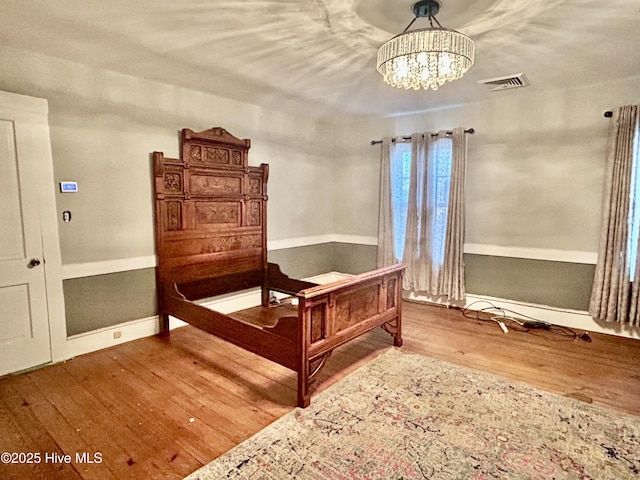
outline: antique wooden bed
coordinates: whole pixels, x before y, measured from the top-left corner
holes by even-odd
[[[161,334],[169,334],[169,316],[175,317],[216,336],[295,371],[298,377],[298,406],[309,406],[312,383],[334,349],[379,325],[392,335],[396,346],[401,346],[401,282],[405,266],[397,265],[350,277],[338,282],[322,285],[290,278],[282,273],[277,265],[267,262],[266,231],[268,165],[248,166],[250,140],[236,138],[220,127],[197,133],[188,129],[182,130],[180,159],[165,158],[162,152],[153,152],[158,304]],[[241,321],[239,315],[221,313],[199,304],[197,300],[261,286],[262,311],[271,321],[258,325]],[[269,304],[271,291],[287,294],[298,301],[297,311],[290,306],[287,314],[275,319]]]

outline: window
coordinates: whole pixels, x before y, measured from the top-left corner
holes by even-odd
[[[423,208],[433,208],[431,219],[431,257],[433,262],[438,265],[442,265],[444,258],[450,187],[451,171],[452,139],[448,138],[441,138],[434,142],[431,164],[427,177],[427,203],[421,196],[422,189],[418,189],[418,212]],[[407,143],[396,143],[391,161],[391,188],[393,215],[393,225],[395,245],[395,256],[398,261],[402,261],[404,253],[412,161],[411,145]],[[417,215],[418,231],[423,227],[419,225],[421,216]],[[424,178],[424,172],[418,172],[418,178]]]
[[[640,185],[638,161],[640,156],[639,151],[640,123],[636,123],[633,140],[632,155],[632,161],[629,200],[629,209],[627,247],[627,264],[631,283],[635,280],[635,272],[636,268],[640,227],[640,191],[639,193]]]

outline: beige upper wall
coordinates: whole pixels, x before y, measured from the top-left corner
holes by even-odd
[[[178,155],[178,131],[184,127],[200,130],[220,125],[238,137],[251,138],[250,164],[270,163],[268,227],[270,240],[337,234],[373,237],[377,236],[379,169],[379,146],[371,146],[371,140],[418,131],[448,129],[458,125],[477,129],[470,139],[467,184],[467,242],[493,245],[587,251],[597,251],[604,158],[609,121],[602,112],[623,104],[640,103],[640,77],[584,88],[537,92],[535,86],[488,95],[485,102],[401,117],[361,121],[337,117],[333,123],[320,122],[173,86],[106,71],[19,50],[0,48],[0,90],[48,98],[55,179],[79,181],[78,194],[57,194],[57,211],[71,210],[74,221],[60,225],[63,264],[153,255],[153,212],[150,153],[156,149],[170,156]]]
[[[55,181],[69,180],[78,182],[78,193],[56,194],[63,264],[90,262],[154,255],[152,179],[150,153],[162,150],[166,156],[175,157],[179,154],[179,130],[186,127],[197,131],[220,125],[235,136],[252,139],[249,164],[270,163],[268,226],[268,240],[326,234],[332,231],[331,162],[328,156],[332,139],[329,127],[310,118],[302,118],[169,85],[97,69],[20,50],[0,48],[0,90],[46,98],[48,102]],[[60,219],[64,210],[72,211],[72,223],[62,223]]]
[[[365,212],[377,212],[379,163],[379,147],[370,147],[368,141],[386,135],[404,135],[422,131],[434,131],[461,126],[475,128],[476,133],[468,139],[466,242],[492,245],[597,252],[604,165],[608,131],[610,120],[603,116],[604,112],[621,105],[640,103],[640,76],[626,80],[582,88],[539,92],[534,87],[488,94],[485,102],[384,120],[375,125],[366,125],[350,137],[342,137],[341,142],[352,143],[349,164],[352,178],[365,180],[357,189],[344,188],[344,182],[338,183],[334,196],[337,204],[355,203],[364,215],[357,221],[354,215],[334,218],[337,233],[377,236],[377,216]]]
[[[335,205],[342,206],[334,210],[334,233],[352,236],[376,237],[378,228],[378,206],[380,151],[380,145],[371,145],[371,140],[379,140],[385,136],[392,135],[395,127],[392,119],[372,119],[366,121],[350,122],[341,128],[337,128],[334,136],[339,154],[335,156],[332,194]]]

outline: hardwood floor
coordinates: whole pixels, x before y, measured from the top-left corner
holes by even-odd
[[[40,459],[38,464],[0,464],[0,478],[23,479],[180,479],[223,453],[294,408],[296,401],[296,376],[288,370],[191,327],[173,330],[169,340],[151,336],[30,372],[0,379],[0,452],[17,452],[19,461]],[[404,349],[522,382],[550,391],[640,415],[640,341],[592,333],[591,342],[565,335],[561,329],[502,332],[497,324],[463,317],[462,311],[404,302]],[[391,346],[391,337],[379,329],[335,351],[324,370],[318,387],[322,390]]]

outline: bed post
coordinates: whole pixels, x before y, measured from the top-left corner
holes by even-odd
[[[164,289],[158,275],[156,275],[157,279],[156,281],[157,289],[156,296],[157,294],[157,300],[159,323],[159,331],[160,335],[165,337],[169,335],[170,331],[169,316],[164,310]]]
[[[268,198],[267,189],[267,185],[269,174],[269,164],[262,163],[260,166],[263,172],[262,179],[262,224],[262,272],[261,303],[263,307],[268,307],[270,303],[270,292],[268,283],[268,261],[267,238],[267,202]]]
[[[310,405],[310,368],[308,354],[308,349],[309,329],[311,318],[310,319],[311,312],[307,305],[307,301],[303,298],[298,297],[298,311],[297,346],[298,370],[297,375],[298,391],[298,407],[305,408]]]
[[[403,345],[402,334],[402,281],[404,270],[390,278],[386,278],[383,282],[383,287],[381,293],[386,308],[396,308],[396,315],[394,318],[382,325],[382,328],[394,338],[394,347],[400,347]]]
[[[169,336],[169,316],[164,311],[164,298],[163,273],[161,270],[162,261],[160,259],[164,256],[163,247],[163,229],[164,223],[162,219],[162,208],[161,204],[165,197],[164,173],[165,169],[163,152],[154,151],[152,155],[154,190],[155,195],[154,204],[155,226],[155,244],[157,261],[156,274],[156,289],[160,334],[163,336]]]
[[[170,331],[169,320],[169,315],[161,312],[160,317],[160,334],[163,336],[169,336]]]
[[[394,339],[394,347],[402,347],[403,343],[402,334],[402,312],[401,314],[402,306],[402,298],[401,295],[397,304],[397,308],[398,314],[396,321],[397,325],[395,334],[393,335]]]
[[[404,273],[403,269],[395,278],[393,285],[394,292],[392,292],[393,300],[397,310],[397,315],[395,321],[395,327],[392,334],[394,339],[394,347],[400,347],[403,345],[402,334],[402,284]],[[390,298],[388,294],[386,298]]]

